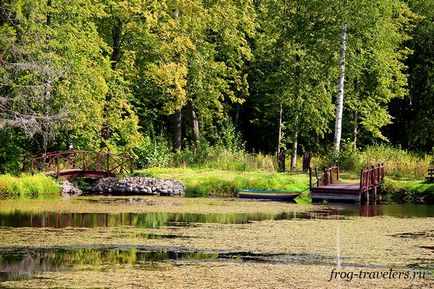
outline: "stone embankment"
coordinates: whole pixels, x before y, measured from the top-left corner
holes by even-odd
[[[65,180],[60,184],[62,195],[62,196],[66,198],[71,197],[76,197],[82,194],[83,192],[77,187],[71,183],[67,180]]]
[[[107,195],[160,195],[169,196],[180,195],[185,190],[185,186],[180,181],[169,179],[160,179],[144,177],[131,177],[122,179],[112,178],[107,178],[101,179],[93,186],[93,190],[95,193]]]

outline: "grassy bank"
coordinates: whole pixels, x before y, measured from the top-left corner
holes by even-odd
[[[22,175],[18,177],[9,175],[0,175],[0,196],[8,198],[23,198],[27,199],[40,198],[49,198],[59,196],[60,192],[60,188],[52,178],[42,175]]]
[[[276,190],[298,190],[303,191],[307,194],[309,180],[307,174],[298,174],[254,171],[250,172],[242,171],[229,171],[202,169],[180,168],[152,168],[141,171],[150,176],[160,178],[171,178],[179,180],[186,186],[185,195],[189,197],[203,197],[207,196],[226,197],[235,197],[240,189],[253,189]]]
[[[386,178],[384,184],[384,190],[388,197],[393,200],[397,201],[418,202],[434,203],[434,183],[426,183],[423,179],[417,180],[404,180],[400,179]]]
[[[205,197],[209,196],[218,197],[236,197],[239,190],[244,189],[285,190],[299,190],[304,192],[299,198],[299,202],[304,203],[309,202],[309,179],[307,174],[299,173],[282,173],[257,171],[253,172],[214,170],[206,169],[178,168],[150,168],[140,171],[151,177],[164,178],[171,178],[179,180],[186,186],[185,196],[190,197]],[[383,193],[389,200],[398,201],[434,203],[434,184],[425,184],[423,179],[402,179],[392,175],[385,178],[383,189]],[[351,171],[341,172],[341,181],[346,182],[359,182],[359,175]]]

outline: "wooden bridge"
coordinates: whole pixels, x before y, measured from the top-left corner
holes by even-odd
[[[31,159],[31,164],[32,174],[36,171],[42,172],[49,175],[55,175],[56,178],[63,177],[81,177],[96,178],[113,177],[117,175],[127,173],[133,173],[133,158],[126,156],[113,154],[104,152],[100,152],[81,150],[71,150],[67,151],[46,153],[41,156],[37,157]]]
[[[318,177],[318,171],[315,167],[315,172],[316,182],[312,182],[312,172],[311,168],[309,169],[310,185],[311,196],[313,202],[324,200],[335,201],[352,201],[364,203],[369,203],[370,198],[375,203],[377,199],[377,192],[384,178],[385,172],[383,163],[375,166],[371,166],[361,170],[360,175],[360,181],[357,183],[345,183],[339,182],[339,167],[337,166],[331,167],[323,170],[322,176]]]

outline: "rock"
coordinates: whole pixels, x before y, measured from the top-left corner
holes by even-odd
[[[142,177],[132,177],[128,178],[121,179],[111,178],[107,178],[101,179],[94,185],[93,190],[105,194],[111,193],[115,195],[118,194],[122,195],[125,194],[132,194],[155,195],[180,195],[185,188],[183,184],[176,180],[168,179],[161,179]]]
[[[64,180],[60,185],[62,191],[62,195],[65,197],[76,197],[82,194],[83,193],[79,188],[75,186],[67,180]]]

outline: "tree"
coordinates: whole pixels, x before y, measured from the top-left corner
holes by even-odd
[[[162,17],[160,25],[156,30],[156,43],[152,52],[156,57],[145,66],[147,78],[151,80],[159,89],[164,99],[162,110],[168,115],[175,114],[176,125],[176,148],[179,148],[181,111],[186,111],[190,129],[189,135],[194,144],[199,141],[202,129],[205,138],[214,139],[216,134],[215,124],[225,118],[225,104],[230,103],[241,103],[247,93],[247,74],[243,71],[245,62],[251,58],[250,48],[246,39],[253,34],[254,27],[253,22],[254,12],[249,1],[208,1],[204,3],[197,1],[177,1],[168,5],[169,9]]]
[[[345,19],[341,29],[341,32],[340,57],[339,67],[340,75],[339,73],[338,94],[336,100],[335,126],[334,143],[334,152],[336,155],[339,154],[340,145],[341,141],[342,127],[342,118],[343,112],[344,92],[345,70],[345,62],[347,34],[348,23]]]
[[[259,6],[261,31],[257,38],[256,61],[256,73],[258,77],[255,88],[258,93],[254,95],[261,99],[257,104],[275,107],[271,110],[267,109],[267,113],[273,114],[275,119],[280,115],[278,108],[282,102],[285,130],[290,132],[289,137],[286,141],[292,142],[292,155],[291,168],[295,168],[297,159],[299,140],[300,136],[307,137],[311,134],[324,134],[327,130],[332,108],[329,95],[330,83],[328,76],[332,75],[333,66],[323,59],[333,59],[334,55],[332,51],[329,36],[330,32],[327,24],[330,20],[322,15],[327,6],[319,1],[314,1],[307,3],[303,1],[278,1],[274,2],[264,2]]]
[[[104,15],[100,5],[89,1],[72,3],[59,0],[45,2],[23,1],[11,1],[2,8],[1,42],[2,58],[2,68],[0,72],[3,85],[1,89],[1,121],[3,125],[18,127],[32,140],[38,142],[42,151],[47,151],[50,146],[67,146],[64,142],[75,142],[76,147],[87,148],[98,148],[105,139],[100,130],[108,122],[118,125],[115,133],[109,142],[116,146],[120,144],[124,150],[133,146],[137,120],[125,101],[111,98],[109,106],[118,105],[112,113],[104,115],[104,103],[108,94],[114,94],[122,81],[111,68],[108,53],[110,48],[100,38],[95,24],[93,20]],[[133,125],[125,125],[126,121]],[[125,95],[124,90],[119,93]]]
[[[419,15],[418,20],[411,34],[412,39],[406,42],[408,46],[413,52],[409,57],[407,61],[409,76],[409,94],[405,97],[397,100],[390,106],[395,119],[394,124],[390,126],[390,130],[388,136],[392,141],[412,150],[431,152],[434,146],[434,123],[432,117],[434,114],[434,84],[433,80],[434,70],[434,24],[432,20],[434,16],[434,2],[422,0],[424,1],[410,1],[408,2],[412,10]]]
[[[354,146],[357,146],[357,137],[361,129],[372,139],[379,139],[386,140],[380,129],[391,122],[391,118],[387,110],[388,103],[394,98],[401,98],[406,95],[407,77],[405,73],[406,68],[404,61],[411,51],[402,44],[409,39],[408,31],[415,16],[404,3],[396,0],[390,0],[377,3],[370,1],[360,1],[352,3],[348,3],[342,7],[341,13],[348,22],[348,38],[346,52],[346,104],[343,117],[352,120],[347,122],[353,126],[351,132],[353,139]],[[339,149],[341,126],[336,125],[335,131],[334,150],[336,154]],[[336,120],[340,118],[338,113],[341,103],[339,94],[337,99]],[[339,82],[339,92],[343,84]]]

